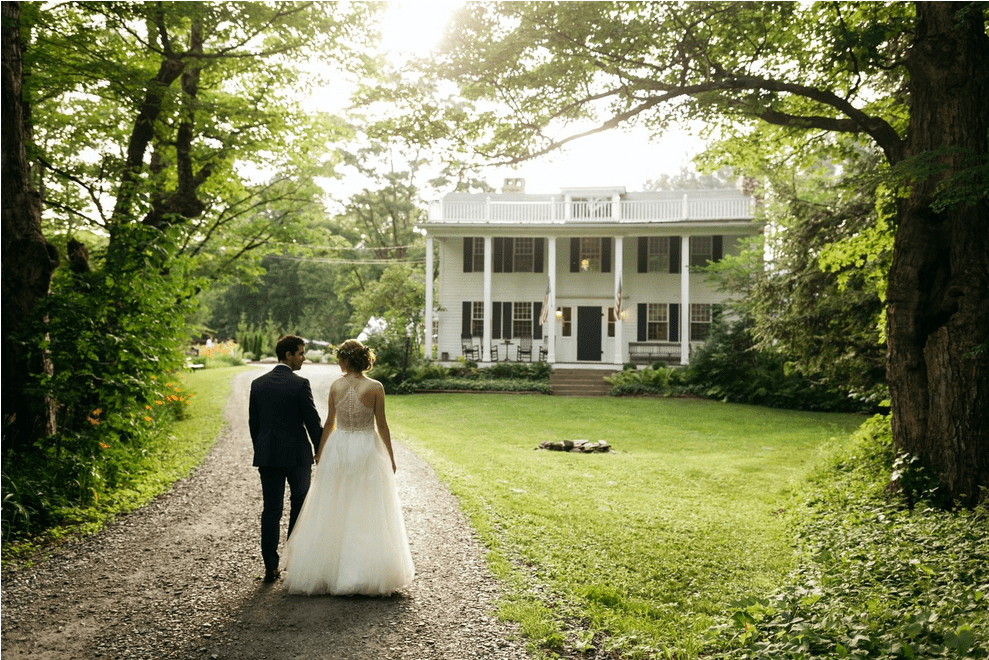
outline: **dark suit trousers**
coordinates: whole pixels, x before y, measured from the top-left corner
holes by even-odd
[[[287,481],[290,491],[290,512],[288,533],[291,533],[309,489],[311,480],[311,465],[290,467],[259,467],[263,498],[263,509],[261,517],[261,545],[262,555],[266,570],[277,569],[279,563],[278,546],[280,535],[280,522],[282,517],[285,486]]]

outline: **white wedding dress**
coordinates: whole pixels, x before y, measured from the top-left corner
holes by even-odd
[[[389,454],[375,429],[374,412],[360,400],[357,387],[359,379],[354,379],[336,406],[337,426],[326,441],[309,491],[286,547],[284,583],[289,593],[298,594],[368,595],[377,596],[389,595],[410,583],[414,576],[414,567]]]

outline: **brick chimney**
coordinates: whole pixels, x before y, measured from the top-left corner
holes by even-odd
[[[503,187],[501,193],[525,193],[525,180],[522,178],[505,178]]]

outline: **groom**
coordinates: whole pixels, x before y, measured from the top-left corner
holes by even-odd
[[[261,547],[265,570],[264,582],[273,583],[279,575],[278,545],[286,481],[289,486],[291,503],[288,532],[291,533],[310,486],[313,451],[318,445],[322,429],[308,380],[295,374],[305,362],[305,340],[289,334],[278,340],[275,351],[279,362],[271,371],[251,382],[249,424],[254,450],[254,464],[259,470],[263,497],[263,511],[261,517]]]

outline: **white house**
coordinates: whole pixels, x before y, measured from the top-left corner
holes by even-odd
[[[451,193],[431,204],[427,221],[419,225],[427,241],[425,328],[432,328],[438,358],[451,361],[476,346],[480,363],[519,358],[519,348],[532,341],[532,360],[542,359],[557,366],[605,366],[613,368],[629,361],[687,364],[693,347],[705,340],[716,306],[726,298],[691,269],[740,251],[740,241],[761,231],[763,225],[753,221],[753,199],[734,189],[644,192],[630,193],[622,187],[564,188],[560,194],[526,194],[522,180],[508,178],[504,191],[496,194]],[[439,258],[438,299],[433,301],[434,245]],[[548,301],[547,313],[542,315],[544,301]]]

